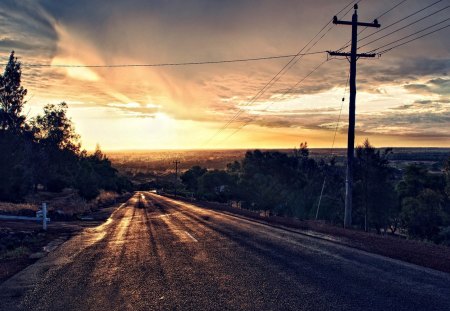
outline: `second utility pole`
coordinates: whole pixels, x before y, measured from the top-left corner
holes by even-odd
[[[368,23],[358,22],[358,17],[357,12],[358,6],[356,3],[354,6],[355,11],[352,17],[352,21],[339,21],[335,15],[333,19],[333,24],[352,25],[351,53],[335,52],[329,51],[330,56],[341,56],[350,57],[350,93],[349,116],[348,138],[347,159],[346,186],[345,208],[344,221],[344,228],[351,227],[352,221],[352,201],[353,179],[353,166],[354,152],[355,130],[355,116],[356,94],[356,62],[359,57],[375,57],[375,54],[357,53],[357,44],[358,26],[373,27],[377,28],[381,27],[376,18],[373,23]]]
[[[174,185],[175,191],[175,198],[177,195],[177,189],[178,173],[178,164],[181,162],[177,160],[176,159],[173,163],[175,164],[175,181]]]

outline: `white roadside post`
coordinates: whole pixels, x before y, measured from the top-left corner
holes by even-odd
[[[43,230],[46,231],[47,229],[47,205],[46,203],[42,203],[42,209],[43,225]]]

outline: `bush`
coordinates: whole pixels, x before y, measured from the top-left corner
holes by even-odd
[[[96,202],[99,207],[106,206],[113,204],[114,204],[119,196],[120,195],[115,192],[103,191],[102,190],[98,196],[97,195]]]
[[[437,240],[438,243],[448,246],[450,246],[450,226],[449,226],[441,229]]]
[[[54,178],[50,180],[47,185],[47,190],[50,192],[60,193],[67,185],[65,181],[59,178]]]

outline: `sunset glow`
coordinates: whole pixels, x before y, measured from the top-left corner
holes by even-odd
[[[47,103],[66,102],[85,149],[92,150],[98,142],[106,150],[133,149],[170,149],[291,148],[306,140],[311,147],[331,147],[347,80],[349,64],[345,59],[328,61],[289,94],[284,93],[328,57],[324,54],[306,55],[254,103],[248,103],[290,59],[281,59],[235,63],[164,67],[88,68],[30,67],[26,64],[85,65],[152,64],[181,62],[226,60],[297,53],[333,16],[347,1],[290,1],[246,1],[235,3],[203,1],[136,1],[128,3],[116,1],[106,4],[89,1],[75,8],[58,2],[44,1],[18,3],[5,1],[0,18],[3,28],[0,43],[1,59],[3,64],[13,49],[23,64],[23,86],[29,90],[26,110],[33,116]],[[356,143],[360,143],[367,137],[376,146],[450,146],[450,53],[449,28],[393,50],[382,57],[358,62]],[[335,26],[311,51],[336,50],[350,39],[350,28]],[[391,1],[361,2],[361,19],[371,20],[393,5]],[[419,23],[361,49],[367,51],[433,24],[433,20],[426,19]],[[348,115],[348,93],[345,99],[335,147],[345,147]],[[400,8],[380,18],[381,29],[407,14]],[[423,1],[409,1],[408,9],[417,10],[424,6]],[[435,21],[448,16],[448,10],[435,15]]]

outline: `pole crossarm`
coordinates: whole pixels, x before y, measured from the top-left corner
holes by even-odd
[[[339,52],[333,51],[326,51],[328,52],[330,56],[340,56],[351,57],[352,54],[350,53]],[[356,57],[360,58],[361,57],[374,57],[377,55],[374,53],[358,53],[357,52]]]
[[[381,26],[375,18],[374,22],[370,23],[362,22],[357,22],[357,25],[360,26],[378,28],[382,27]],[[338,20],[336,16],[334,16],[333,21],[334,24],[341,25],[353,25],[353,22],[351,21],[342,21]]]

